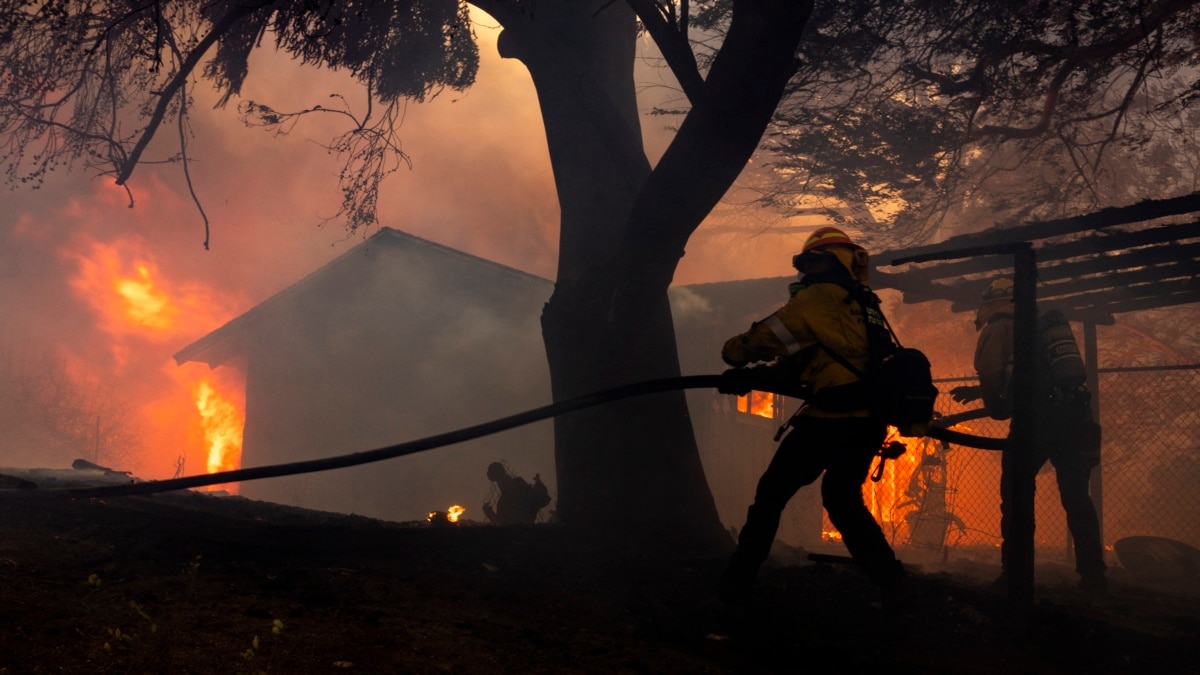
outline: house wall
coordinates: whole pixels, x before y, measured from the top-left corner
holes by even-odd
[[[277,464],[371,450],[487,422],[550,403],[548,376],[537,320],[550,288],[526,277],[497,274],[491,267],[465,264],[466,257],[425,252],[418,256],[382,246],[367,249],[360,264],[348,266],[335,283],[323,283],[304,294],[303,304],[261,319],[249,347],[246,422],[243,447],[244,466]],[[467,508],[465,518],[484,521],[480,508],[492,487],[484,472],[491,461],[505,461],[516,474],[529,477],[538,472],[555,495],[551,425],[546,421],[428,452],[350,468],[244,483],[241,493],[250,498],[400,521],[423,520],[429,512],[457,504]]]

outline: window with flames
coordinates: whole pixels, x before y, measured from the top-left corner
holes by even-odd
[[[738,396],[736,408],[738,412],[770,419],[775,418],[777,407],[782,405],[781,398],[770,392],[751,391],[747,396]]]

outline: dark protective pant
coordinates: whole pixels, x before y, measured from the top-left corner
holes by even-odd
[[[881,588],[889,589],[903,578],[903,570],[876,520],[864,503],[862,487],[886,435],[886,424],[867,418],[830,418],[795,417],[789,433],[780,444],[773,459],[758,483],[756,494],[725,576],[725,583],[736,587],[727,591],[747,592],[761,564],[767,557],[777,532],[782,512],[790,499],[801,488],[814,482],[824,473],[821,492],[825,509],[853,558],[864,567],[870,579]]]
[[[1087,428],[1092,420],[1090,410],[1085,407],[1072,408],[1045,406],[1039,408],[1035,429],[1036,433],[1034,463],[1031,470],[1035,476],[1048,459],[1054,468],[1062,505],[1066,514],[1068,528],[1074,543],[1076,570],[1084,578],[1103,577],[1106,567],[1098,516],[1089,491],[1091,472],[1098,460],[1097,449],[1086,447],[1091,437]],[[1001,504],[1002,564],[1007,570],[1010,562],[1010,502],[1013,482],[1010,476],[1001,475]]]

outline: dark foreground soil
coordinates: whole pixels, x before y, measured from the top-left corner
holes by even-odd
[[[717,558],[653,563],[634,554],[583,553],[556,524],[514,529],[469,525],[396,524],[289,508],[233,497],[171,494],[100,501],[33,498],[0,492],[0,674],[32,673],[523,673],[757,673],[825,671],[907,673],[1194,673],[1200,665],[1200,599],[1195,595],[1123,582],[1116,572],[1108,595],[1077,592],[1068,579],[1039,582],[1035,606],[1025,613],[970,575],[916,569],[918,602],[907,616],[885,612],[854,565],[793,556],[764,571],[753,610],[732,612],[715,601],[714,590],[723,560]]]

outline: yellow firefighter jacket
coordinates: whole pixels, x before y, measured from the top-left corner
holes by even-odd
[[[749,330],[728,340],[723,347],[722,355],[726,362],[735,366],[786,358],[801,383],[808,385],[814,396],[826,387],[852,383],[858,380],[857,376],[832,358],[818,343],[837,353],[859,369],[866,371],[869,359],[869,344],[862,309],[857,302],[845,302],[849,292],[835,282],[801,284],[799,289],[784,306],[768,317],[753,324]],[[823,417],[868,417],[869,410],[831,411],[805,405],[800,415]]]
[[[979,378],[981,396],[986,410],[991,417],[1001,420],[1011,418],[1012,406],[1009,394],[1009,382],[1011,378],[1014,337],[1014,325],[1013,318],[1014,304],[1011,297],[999,297],[982,303],[977,313],[976,326],[980,332],[974,356],[974,366]]]

